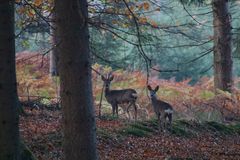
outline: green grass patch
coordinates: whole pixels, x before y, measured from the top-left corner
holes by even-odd
[[[182,93],[175,89],[163,88],[162,88],[161,91],[159,91],[158,95],[164,95],[164,97],[168,97],[175,98],[180,96],[181,94]]]
[[[179,120],[175,120],[172,124],[172,128],[168,129],[171,134],[176,136],[188,138],[194,137],[200,135],[200,134],[209,132],[210,133],[216,133],[228,135],[236,134],[240,134],[240,124],[228,125],[212,121],[210,122],[206,122],[200,123],[196,121]],[[129,124],[124,128],[120,130],[119,130],[117,134],[119,134],[123,136],[133,135],[134,136],[141,137],[148,136],[157,131],[158,131],[158,123],[156,119],[150,119],[152,120],[144,121],[140,121],[135,123]]]
[[[41,103],[45,105],[51,105],[51,101],[47,98],[44,98],[40,100],[40,104]]]
[[[97,135],[102,138],[107,139],[112,139],[112,134],[107,131],[106,129],[98,128],[97,129]]]
[[[139,137],[149,136],[149,132],[143,130],[133,127],[130,126],[120,131],[120,134],[127,136],[127,135],[131,135]]]
[[[101,116],[100,119],[102,120],[106,120],[110,121],[117,120],[118,119],[117,115],[111,115],[113,114],[109,115],[111,114],[105,114]]]
[[[131,124],[130,126],[137,129],[142,130],[146,132],[154,132],[154,129],[151,128],[146,125],[148,124],[143,125],[145,124],[139,123],[133,123],[135,124]]]
[[[212,121],[204,123],[206,124],[207,129],[209,129],[215,132],[217,132],[221,134],[240,134],[240,124],[230,125],[226,125],[221,123],[213,122],[215,121]]]
[[[138,122],[129,124],[128,126],[120,131],[120,134],[127,136],[127,135],[131,135],[139,137],[149,136],[152,132],[155,132],[155,128],[152,127],[151,123],[150,123],[146,121],[140,121]]]
[[[181,120],[177,120],[179,121],[175,121],[173,122],[171,132],[173,135],[187,137],[191,137],[195,136],[195,132],[190,128],[192,128],[190,123],[186,122],[188,121]]]
[[[153,119],[151,119],[145,122],[148,124],[149,128],[150,127],[156,130],[160,129],[159,128],[159,125],[157,119],[155,118]]]
[[[186,120],[176,120],[178,121],[174,121],[174,125],[177,126],[188,127],[192,127],[192,126],[191,122],[190,122]]]
[[[185,137],[192,137],[196,136],[201,133],[206,132],[213,132],[221,134],[229,135],[236,134],[240,134],[240,124],[235,124],[229,125],[220,123],[213,121],[200,123],[196,121],[178,120],[174,120],[176,121],[173,121],[171,130],[170,131],[173,135]],[[158,130],[158,123],[156,119],[150,119],[152,120],[141,122],[136,123],[138,124],[132,124],[131,126],[137,129],[140,129],[146,132],[146,131],[150,133],[150,132],[154,132],[154,130]]]
[[[229,125],[220,123],[213,121],[206,122],[200,123],[194,122],[192,121],[178,120],[173,122],[172,130],[172,134],[179,136],[190,137],[197,135],[198,133],[205,132],[209,132],[209,131],[221,134],[225,134],[229,135],[234,134],[240,134],[240,124]]]
[[[199,96],[203,99],[208,100],[214,98],[215,95],[214,92],[209,91],[207,90],[203,90],[200,94]]]
[[[222,117],[221,113],[217,110],[212,110],[214,111],[204,112],[195,112],[195,115],[196,119],[197,119],[202,122],[207,121],[221,122],[222,118],[220,117]],[[201,106],[196,106],[199,107]]]
[[[228,127],[235,133],[240,134],[240,124],[237,124],[233,125],[229,125]]]

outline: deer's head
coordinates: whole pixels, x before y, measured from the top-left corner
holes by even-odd
[[[106,76],[108,77],[106,78],[103,76],[101,76],[102,79],[106,88],[109,88],[110,84],[114,77],[114,76],[110,74],[111,75]]]
[[[156,92],[158,91],[159,87],[160,86],[156,86],[155,89],[151,89],[153,88],[149,85],[147,87],[150,93],[151,98],[156,96]]]

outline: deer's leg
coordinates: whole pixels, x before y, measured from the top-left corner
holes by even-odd
[[[114,117],[115,112],[115,108],[114,104],[110,104],[112,105],[112,114]]]
[[[123,110],[125,117],[128,118],[127,110],[126,105],[124,102],[122,105],[121,103],[121,107]]]
[[[166,128],[168,124],[167,121],[167,117],[169,121],[169,116],[168,118],[169,114],[165,113],[164,120],[165,123],[164,126]]]
[[[160,116],[161,115],[157,114],[158,127],[159,132],[161,128],[160,127],[160,122],[161,124],[160,120]]]
[[[159,125],[159,131],[161,132],[163,128],[162,127],[162,120],[160,112],[157,116]]]
[[[116,102],[115,106],[116,112],[117,118],[118,116],[118,104]]]
[[[165,114],[161,114],[160,118],[161,120],[162,125],[161,123],[162,126],[162,131],[164,131],[166,127],[166,115]]]
[[[136,102],[133,102],[134,110],[134,114],[135,122],[137,119],[137,107],[135,103]]]
[[[131,101],[130,103],[127,107],[127,113],[129,121],[131,118],[129,111],[130,106],[134,105],[133,104]]]
[[[169,126],[171,130],[172,128],[172,114],[168,114]]]
[[[116,112],[116,103],[112,103],[111,106],[112,104],[112,115],[114,116]]]

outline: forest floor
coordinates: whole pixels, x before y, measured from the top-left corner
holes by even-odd
[[[134,123],[130,123],[122,119],[117,119],[110,116],[106,116],[101,119],[97,119],[97,147],[100,160],[138,160],[185,159],[217,159],[215,160],[223,159],[240,160],[240,124],[225,125],[214,122],[199,123],[180,120],[174,121],[172,131],[168,131],[164,133],[159,133],[157,130],[157,124],[155,120],[141,121]],[[39,160],[60,160],[62,156],[62,134],[61,127],[62,116],[59,110],[52,111],[44,109],[41,110],[33,109],[34,110],[26,109],[28,116],[24,116],[20,118],[20,133],[21,137],[25,143]]]

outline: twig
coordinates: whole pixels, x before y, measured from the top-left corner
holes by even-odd
[[[213,48],[210,49],[201,53],[203,54],[187,62],[179,63],[182,64],[188,64],[194,62],[203,57],[207,55],[213,51]]]
[[[206,26],[209,27],[214,27],[211,25],[206,25],[200,22],[190,14],[190,13],[186,8],[183,1],[181,0],[181,4],[183,5],[183,8],[190,17],[196,22],[200,25]]]
[[[170,70],[172,69],[165,70],[157,69],[153,67],[151,67],[151,69],[159,72],[178,72],[180,70],[178,69],[174,69]]]
[[[90,67],[91,69],[92,70],[98,74],[98,75],[103,76],[102,74],[92,67]]]

